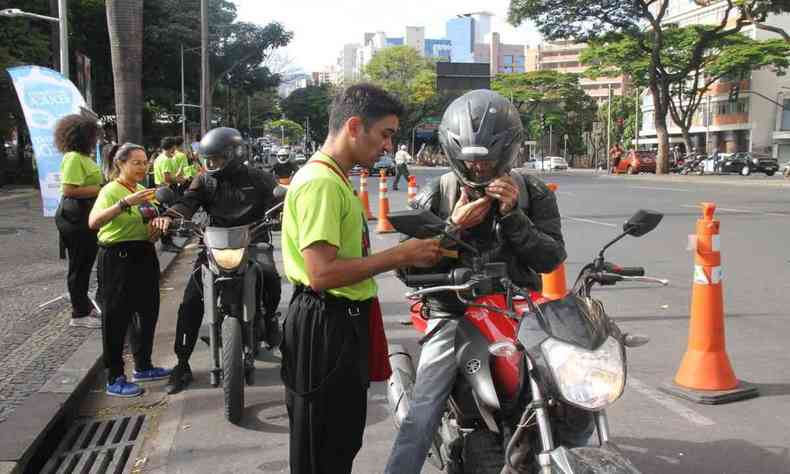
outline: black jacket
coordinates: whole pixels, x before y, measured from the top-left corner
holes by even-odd
[[[201,206],[210,216],[210,225],[218,227],[230,227],[250,224],[263,218],[265,213],[275,202],[273,191],[277,185],[272,175],[264,171],[241,164],[235,164],[230,168],[226,168],[216,175],[205,173],[194,179],[182,198],[171,208],[189,219]]]
[[[561,228],[561,219],[554,193],[538,177],[518,172],[511,172],[512,176],[519,187],[519,205],[505,216],[499,216],[498,203],[492,205],[491,211],[484,222],[474,228],[460,232],[460,239],[473,244],[482,250],[484,262],[506,262],[511,281],[520,286],[540,290],[541,283],[540,273],[549,273],[567,258]],[[455,204],[460,197],[460,184],[451,172],[444,176],[429,183],[417,196],[412,207],[428,209],[443,219],[449,219]],[[428,273],[445,272],[457,266],[470,266],[472,256],[459,247],[459,259],[443,258],[435,268],[420,271]],[[444,297],[430,299],[429,303],[438,309],[454,311],[462,308],[454,294],[450,298]],[[496,242],[495,229],[496,223],[500,224],[502,242]]]

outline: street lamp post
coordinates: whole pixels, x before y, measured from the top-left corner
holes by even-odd
[[[23,17],[43,20],[58,23],[59,25],[59,35],[60,49],[59,53],[61,74],[68,79],[69,77],[68,31],[67,12],[67,0],[58,0],[58,18],[28,12],[15,8],[0,10],[0,16],[12,18],[17,17]]]

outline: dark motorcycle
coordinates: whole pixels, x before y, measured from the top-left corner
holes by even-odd
[[[704,174],[704,163],[708,156],[701,154],[697,155],[693,155],[687,156],[684,160],[682,165],[678,169],[678,173],[682,175],[687,175],[693,173],[693,174],[702,175]]]
[[[244,406],[244,384],[253,385],[255,376],[254,362],[267,328],[261,302],[261,291],[260,262],[269,260],[273,264],[273,249],[271,229],[275,222],[272,217],[279,213],[284,203],[280,202],[267,211],[261,220],[244,226],[228,227],[207,226],[200,228],[187,220],[179,220],[175,225],[190,227],[201,239],[209,261],[202,266],[204,312],[209,322],[209,344],[211,356],[210,381],[213,387],[223,386],[225,416],[231,423],[238,424],[241,419]],[[172,203],[176,197],[160,189],[157,193],[157,199],[164,204]],[[281,201],[285,191],[278,187],[274,197]],[[267,234],[268,238],[260,239]]]
[[[624,268],[605,261],[603,252],[626,235],[638,237],[654,230],[664,215],[642,209],[624,224],[623,233],[606,245],[592,262],[582,269],[571,292],[562,299],[551,301],[517,287],[509,280],[505,263],[485,263],[477,256],[471,268],[457,268],[447,274],[400,274],[406,285],[418,289],[406,294],[411,301],[411,318],[417,331],[425,333],[427,318],[452,316],[423,310],[424,296],[442,292],[455,292],[467,305],[466,313],[457,320],[455,351],[459,372],[428,459],[436,467],[451,473],[585,473],[630,474],[639,472],[611,441],[606,408],[621,397],[626,383],[626,347],[638,347],[648,342],[647,337],[623,333],[608,316],[601,302],[590,295],[594,285],[614,285],[625,280],[668,284],[667,280],[645,277],[642,267]],[[388,402],[398,427],[407,413],[416,373],[409,354],[402,346],[392,345],[389,350],[393,373],[388,382]],[[478,256],[477,249],[444,233],[444,222],[428,210],[410,210],[389,214],[390,221],[399,232],[418,239],[442,234]],[[556,441],[559,427],[574,411],[594,420],[599,445],[582,447],[566,446]]]

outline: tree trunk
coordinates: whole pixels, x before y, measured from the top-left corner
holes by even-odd
[[[691,147],[691,140],[688,127],[681,127],[682,135],[686,151],[686,153],[690,153]]]
[[[668,87],[658,84],[650,84],[650,89],[654,104],[654,120],[657,137],[658,146],[658,150],[656,158],[656,174],[667,174],[669,170],[669,136],[667,124],[668,106],[669,94]]]
[[[108,28],[110,39],[118,135],[118,142],[143,143],[142,115],[143,111],[142,74],[143,0],[108,0],[106,4]]]

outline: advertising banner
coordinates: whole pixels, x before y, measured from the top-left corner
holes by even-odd
[[[60,181],[60,166],[63,156],[55,147],[53,134],[55,125],[60,118],[70,114],[80,113],[80,108],[86,107],[84,99],[74,84],[56,71],[41,66],[21,66],[8,69],[19,99],[30,135],[34,153],[43,203],[43,216],[54,216],[61,198]]]

